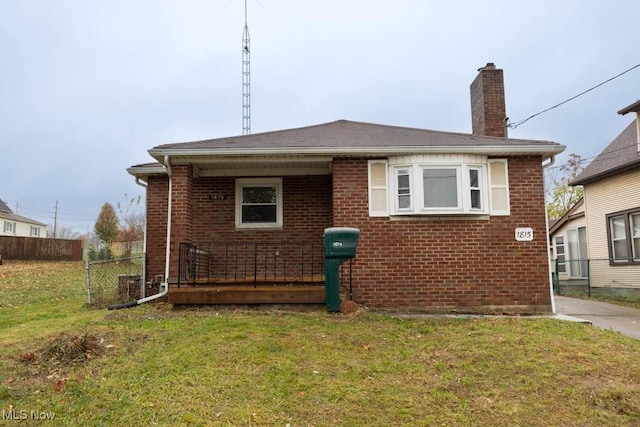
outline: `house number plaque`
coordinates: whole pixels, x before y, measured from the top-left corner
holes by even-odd
[[[516,241],[533,241],[533,229],[529,227],[523,227],[519,228],[515,228],[515,235]]]
[[[209,196],[210,200],[212,200],[216,201],[225,200],[225,195],[223,194],[213,194]]]

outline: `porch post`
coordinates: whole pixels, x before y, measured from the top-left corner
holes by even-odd
[[[180,243],[185,242],[192,242],[192,205],[193,183],[193,168],[191,164],[172,165],[172,207],[170,273],[171,279],[177,279],[178,269],[179,247]]]

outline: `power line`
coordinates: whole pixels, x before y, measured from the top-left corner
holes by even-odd
[[[621,76],[639,67],[640,67],[640,63],[634,66],[586,90],[570,98],[555,105],[530,116],[525,119],[511,123],[507,125],[509,128],[514,129],[530,120],[531,119],[556,108],[573,100]]]
[[[616,148],[609,151],[605,153],[601,153],[592,157],[582,158],[582,161],[586,162],[590,160],[594,160],[590,164],[594,163],[598,161],[609,160],[628,156],[625,154],[620,154],[613,156],[610,155],[620,151],[625,150],[631,147],[635,147],[637,145],[634,141],[632,144]],[[559,169],[563,167],[568,166],[568,164],[564,164],[547,167],[546,170]]]

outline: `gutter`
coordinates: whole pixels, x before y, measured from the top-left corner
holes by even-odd
[[[546,154],[551,156],[563,152],[566,147],[561,145],[543,145],[528,144],[513,146],[487,145],[481,146],[477,145],[457,146],[409,146],[377,147],[373,146],[365,147],[291,147],[269,148],[260,147],[240,148],[223,148],[201,149],[175,148],[156,148],[148,150],[149,154],[158,161],[164,156],[168,155],[184,157],[220,156],[293,155],[327,155],[338,156],[342,155],[349,156],[373,155],[422,154],[437,154],[444,153],[467,154],[502,155],[529,155]]]
[[[167,226],[165,262],[165,272],[163,280],[160,285],[160,292],[154,295],[125,303],[112,305],[107,307],[108,310],[127,308],[132,307],[151,301],[161,298],[167,295],[169,290],[168,282],[170,261],[170,245],[171,227],[172,205],[172,174],[169,156],[165,154],[163,163],[166,168],[167,174],[169,178],[168,201],[167,218]],[[146,229],[145,231],[145,254],[146,252]],[[138,183],[138,179],[136,179],[136,183]]]

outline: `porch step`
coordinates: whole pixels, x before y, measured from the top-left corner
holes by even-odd
[[[325,286],[257,286],[200,286],[193,286],[170,287],[168,297],[170,303],[177,304],[325,304]]]

